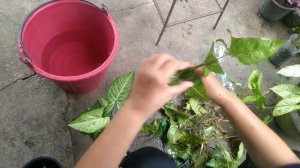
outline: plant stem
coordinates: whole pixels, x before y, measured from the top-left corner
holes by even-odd
[[[218,62],[220,59],[225,57],[229,55],[226,54],[222,56],[217,58],[217,60],[211,61],[207,63],[202,63],[198,65],[188,68],[184,69],[185,70],[189,70],[193,71],[203,66],[212,64]]]

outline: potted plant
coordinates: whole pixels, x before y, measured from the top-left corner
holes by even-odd
[[[257,70],[254,70],[250,75],[248,79],[248,86],[252,93],[245,95],[242,99],[246,104],[250,104],[254,103],[259,111],[263,118],[263,120],[267,125],[273,118],[279,127],[284,133],[290,137],[295,139],[300,140],[300,87],[294,84],[287,83],[283,83],[276,85],[268,90],[267,92],[263,92],[261,88],[263,78],[263,74]],[[288,66],[278,71],[277,74],[287,77],[300,77],[300,64]],[[278,96],[275,104],[267,105],[266,102],[267,97],[274,97],[274,94],[269,94],[272,92]]]
[[[299,27],[300,25],[300,3],[295,9],[295,11],[288,14],[284,17],[283,16],[282,21],[286,27],[287,26],[289,28]]]
[[[275,116],[275,120],[277,124],[284,133],[290,137],[294,138],[295,139],[300,140],[300,88],[299,84],[298,86],[294,84],[279,84],[270,89],[277,94],[281,99],[277,104],[274,109],[273,114]],[[286,66],[288,67],[283,68],[277,72],[280,75],[291,78],[293,77],[295,78],[299,78],[300,76],[300,64],[295,64],[297,65]]]
[[[281,65],[286,61],[299,53],[300,53],[300,38],[299,34],[292,34],[290,37],[290,38],[283,47],[278,50],[274,55],[269,58],[269,60],[275,67],[279,67]]]
[[[298,5],[294,3],[294,0],[263,0],[259,8],[259,12],[261,16],[267,20],[272,21],[277,21],[279,20],[291,12],[295,10],[293,9]]]

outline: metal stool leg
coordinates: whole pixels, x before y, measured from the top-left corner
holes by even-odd
[[[224,8],[223,6],[222,11],[219,16],[213,28],[213,29],[217,29],[216,28],[222,16],[225,11],[230,0],[227,0],[225,3]]]
[[[167,17],[165,21],[162,29],[158,38],[158,41],[157,39],[156,45],[158,45],[166,28],[168,24],[169,20],[174,8],[177,1],[178,0],[173,0],[173,2],[169,11]]]

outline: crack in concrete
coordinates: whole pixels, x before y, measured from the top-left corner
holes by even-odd
[[[117,10],[113,11],[113,10],[109,12],[114,13],[121,12],[129,10],[132,10],[140,7],[145,5],[153,3],[154,2],[146,2],[142,3],[136,6],[131,7],[124,9]]]
[[[68,115],[67,117],[69,110],[70,104],[69,97],[69,93],[68,92],[64,92],[66,93],[66,97],[67,103],[65,108],[66,112],[65,111],[64,121],[68,122],[67,121],[67,119]]]
[[[71,140],[72,149],[73,159],[73,163],[76,164],[75,162],[76,158],[75,159],[76,154],[75,156],[76,150],[75,152],[75,147],[71,130],[69,126],[68,125],[68,117],[70,106],[71,105],[70,102],[70,97],[68,92],[64,92],[66,93],[66,104],[65,111],[65,115],[63,119],[67,125],[67,129],[69,133]]]
[[[26,80],[30,78],[35,76],[37,74],[35,73],[31,75],[25,77],[19,78],[8,84],[2,88],[1,87],[0,92],[4,91],[6,89],[17,82],[21,80]]]

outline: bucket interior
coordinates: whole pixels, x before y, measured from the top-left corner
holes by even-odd
[[[24,27],[23,34],[23,43],[27,52],[31,56],[33,64],[44,71],[48,73],[60,76],[76,76],[85,74],[99,67],[104,61],[108,59],[114,46],[115,38],[113,27],[106,15],[99,9],[84,2],[76,1],[56,1],[44,6],[31,15]]]

